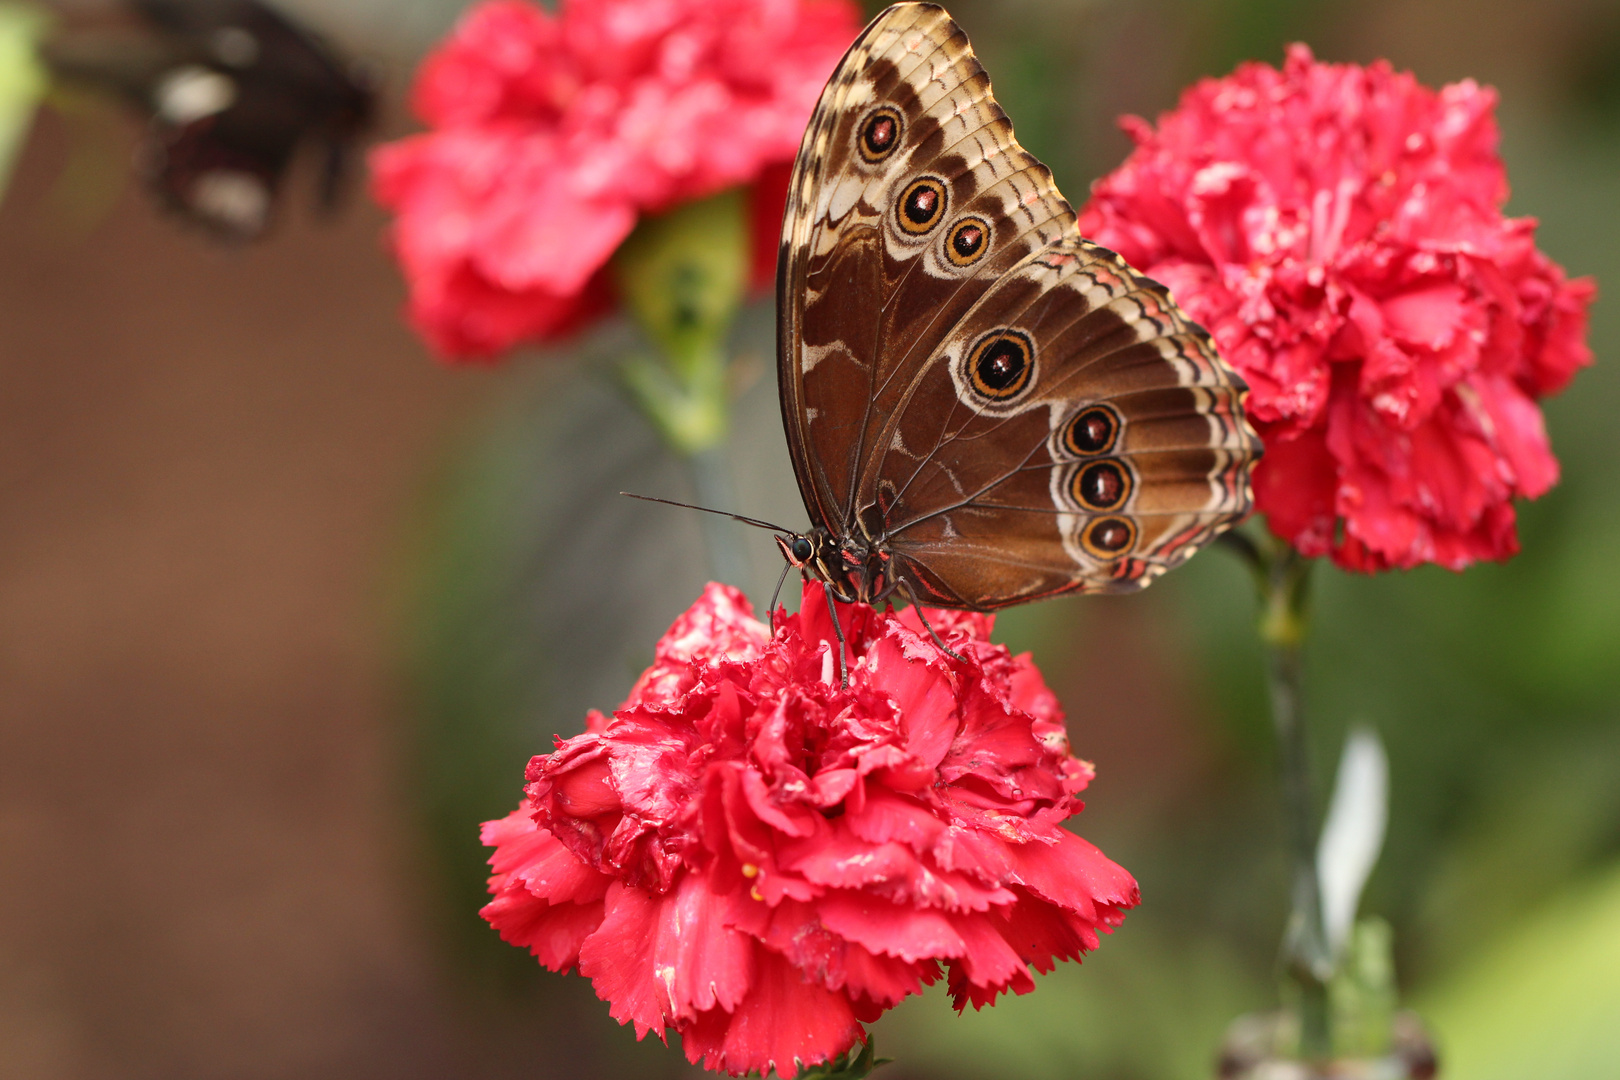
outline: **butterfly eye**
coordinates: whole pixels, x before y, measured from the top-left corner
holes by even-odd
[[[984,221],[976,217],[966,217],[952,227],[947,242],[947,255],[956,266],[967,266],[978,260],[988,248],[989,227]]]
[[[901,229],[912,236],[921,235],[931,230],[943,217],[947,200],[945,188],[940,181],[932,177],[922,177],[907,187],[900,201],[897,216]]]
[[[858,140],[858,147],[862,157],[866,162],[875,164],[888,156],[898,144],[902,123],[900,115],[893,108],[879,107],[861,126]]]
[[[1132,485],[1129,475],[1118,463],[1111,461],[1093,462],[1077,471],[1071,483],[1071,492],[1075,501],[1088,510],[1101,511],[1113,510],[1122,506],[1129,497]]]
[[[1094,406],[1084,410],[1075,416],[1064,429],[1063,442],[1065,449],[1078,456],[1091,456],[1107,452],[1115,445],[1120,428],[1120,422],[1113,410],[1103,406]]]
[[[1106,517],[1094,521],[1083,533],[1083,542],[1088,551],[1099,558],[1108,559],[1114,558],[1133,547],[1136,537],[1136,527],[1128,520],[1116,517]]]
[[[807,562],[813,554],[813,545],[807,536],[796,536],[791,543],[791,553],[796,564]]]
[[[990,401],[1001,402],[1015,397],[1029,385],[1033,372],[1033,347],[1028,337],[1020,331],[1003,328],[986,335],[972,351],[967,365],[973,391]]]

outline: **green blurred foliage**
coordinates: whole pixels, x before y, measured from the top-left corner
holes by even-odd
[[[1362,909],[1390,923],[1402,993],[1433,1025],[1447,1078],[1609,1080],[1620,1069],[1620,725],[1620,366],[1620,314],[1600,300],[1591,327],[1599,363],[1545,409],[1564,480],[1549,496],[1521,508],[1522,554],[1505,565],[1360,577],[1318,567],[1307,687],[1318,779],[1325,790],[1347,727],[1367,722],[1383,734],[1393,768],[1390,836]],[[1145,902],[1095,956],[1039,979],[1037,992],[958,1019],[938,992],[904,1004],[877,1027],[887,1077],[1187,1080],[1209,1076],[1222,1029],[1236,1014],[1276,1003],[1274,964],[1286,902],[1252,586],[1237,561],[1215,550],[1138,597],[1056,601],[1006,612],[998,634],[1016,649],[1032,649],[1068,709],[1077,752],[1098,758],[1101,773],[1077,828],[1140,878]],[[1573,273],[1620,281],[1620,15],[1594,0],[1476,6],[1455,0],[1350,5],[1279,0],[968,0],[951,7],[975,40],[1023,142],[1049,161],[1073,202],[1129,149],[1112,124],[1120,111],[1155,115],[1196,75],[1222,73],[1243,56],[1278,62],[1285,42],[1304,37],[1324,59],[1390,59],[1432,84],[1470,75],[1498,84],[1514,213],[1539,216],[1541,246]],[[565,676],[536,681],[549,660],[533,629],[557,618],[530,572],[564,526],[534,488],[536,472],[574,468],[588,451],[514,434],[561,407],[550,391],[492,421],[432,516],[420,565],[426,586],[417,619],[427,729],[441,733],[427,758],[442,850],[459,852],[460,906],[477,903],[475,819],[515,804],[521,765],[551,731],[576,732],[583,711]],[[635,517],[636,527],[680,538],[606,562],[603,581],[662,551],[682,584],[655,596],[643,581],[638,625],[595,644],[625,690],[660,626],[694,596],[695,525],[677,518]],[[743,511],[791,524],[801,521],[768,385],[739,410],[733,445]],[[570,523],[592,514],[626,482],[615,473],[572,497]],[[768,313],[754,310],[737,347],[770,356]],[[760,535],[753,597],[763,607],[772,555]],[[679,479],[665,475],[650,493],[683,497]],[[605,688],[589,704],[609,708],[618,700]]]
[[[49,23],[49,19],[40,8],[8,2],[0,4],[0,194],[4,191],[15,163],[30,130],[38,103],[46,90],[47,77],[35,50]]]
[[[1596,879],[1568,887],[1514,924],[1512,933],[1486,939],[1487,944],[1424,992],[1418,1002],[1433,1026],[1445,1035],[1450,1055],[1448,1075],[1469,1080],[1580,1080],[1614,1076],[1620,1060],[1620,1023],[1616,1023],[1616,1002],[1620,1002],[1620,868],[1611,868]]]

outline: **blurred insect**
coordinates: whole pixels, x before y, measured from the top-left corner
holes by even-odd
[[[353,152],[374,114],[374,79],[309,30],[257,0],[128,0],[124,10],[135,22],[134,30],[109,28],[62,35],[45,47],[45,59],[57,77],[119,96],[139,110],[149,125],[137,164],[144,182],[163,204],[222,240],[245,241],[261,236],[270,222],[279,190],[300,147],[308,146],[320,156],[316,204],[324,211],[335,207],[343,194]]]

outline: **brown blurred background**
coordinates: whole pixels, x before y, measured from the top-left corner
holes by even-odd
[[[271,242],[221,251],[157,213],[139,190],[127,190],[91,232],[74,236],[48,200],[67,148],[62,125],[46,113],[0,216],[0,1009],[0,1075],[8,1077],[441,1076],[457,1034],[435,983],[388,791],[398,755],[384,613],[392,556],[427,462],[490,379],[435,365],[399,321],[401,288],[379,245],[380,214],[360,206],[325,228],[294,212]]]

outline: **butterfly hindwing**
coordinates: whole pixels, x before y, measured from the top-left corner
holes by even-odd
[[[789,197],[779,277],[779,365],[785,421],[802,493],[816,525],[893,557],[892,572],[931,604],[985,610],[1065,591],[1116,591],[1141,587],[1247,513],[1258,441],[1242,417],[1243,383],[1217,355],[1208,335],[1178,311],[1165,289],[1078,235],[1073,212],[1042,165],[1021,148],[960,28],[933,4],[902,4],[879,16],[849,51],[825,90],[802,145]]]
[[[1242,387],[1218,359],[1206,333],[1178,312],[1162,287],[1134,273],[1112,253],[1071,236],[1046,247],[997,282],[934,350],[912,379],[913,395],[889,417],[863,475],[859,504],[881,507],[888,549],[907,563],[931,600],[944,604],[992,608],[1069,590],[1118,591],[1136,588],[1186,558],[1247,509],[1247,471],[1256,443],[1241,416]]]

